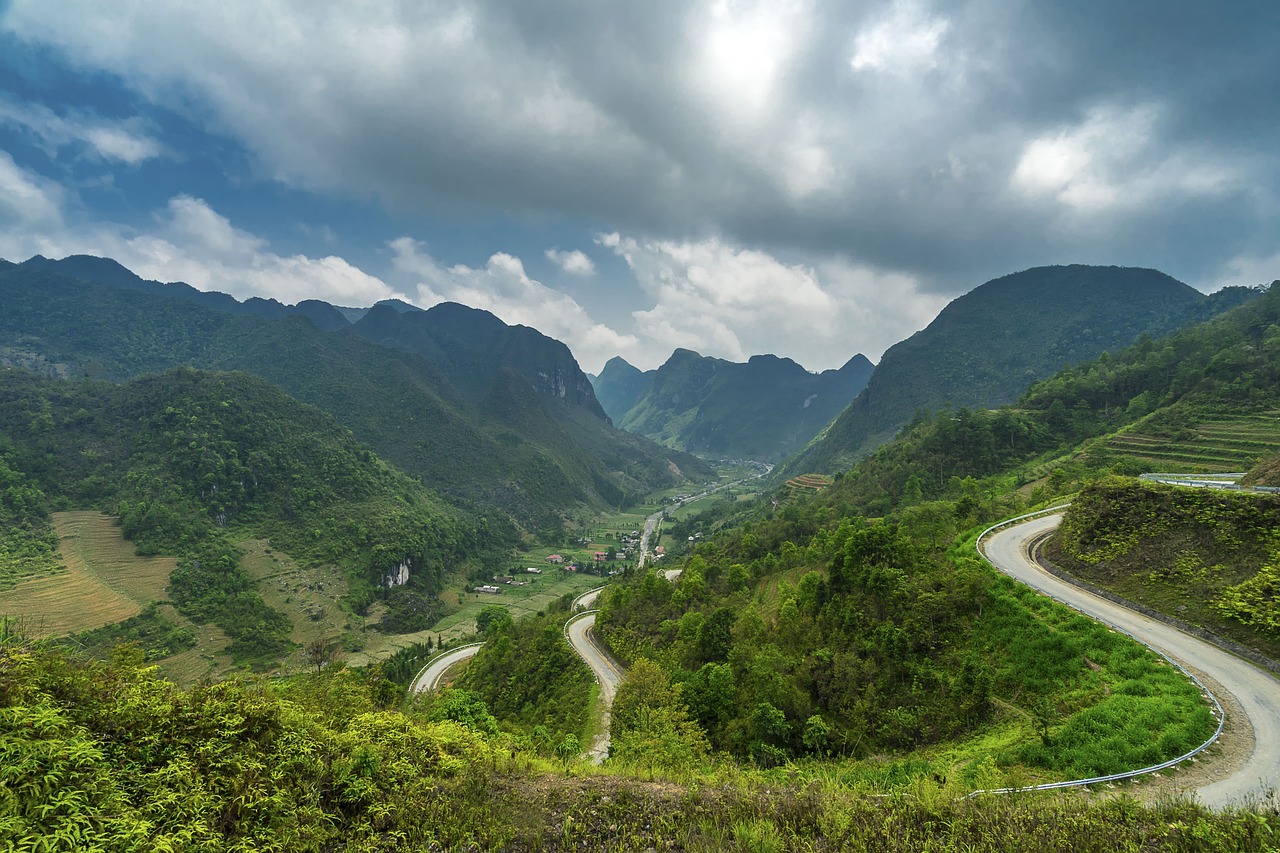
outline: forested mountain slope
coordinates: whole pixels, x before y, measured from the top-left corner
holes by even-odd
[[[646,388],[619,423],[622,427],[668,445],[707,456],[777,461],[799,450],[858,394],[874,368],[863,355],[855,355],[841,369],[812,374],[792,360],[769,355],[752,356],[747,363],[735,363],[678,348],[648,379]]]
[[[626,663],[654,661],[658,673],[638,664],[653,695],[667,695],[663,736],[679,743],[685,722],[697,723],[710,745],[766,764],[825,750],[854,755],[964,738],[995,707],[1017,706],[1044,727],[1042,743],[1023,743],[996,762],[1046,763],[1101,772],[1107,761],[1089,747],[1098,728],[1169,725],[1189,745],[1199,736],[1179,727],[1204,715],[1190,694],[1170,705],[1134,699],[1160,683],[1153,675],[1133,676],[1126,650],[1105,662],[1097,639],[1108,632],[1079,620],[1067,620],[970,559],[971,546],[946,552],[958,532],[1014,515],[1118,471],[1137,473],[1145,465],[1107,445],[1114,432],[1211,411],[1280,411],[1280,289],[1274,288],[1216,318],[1065,370],[1036,385],[1015,406],[991,410],[958,409],[922,417],[818,494],[779,492],[751,509],[729,503],[685,523],[706,532],[673,585],[656,573],[606,592],[595,630]],[[1176,543],[1196,545],[1168,566],[1149,572],[1175,596],[1191,582],[1210,588],[1223,617],[1270,631],[1280,621],[1265,597],[1274,575],[1274,542],[1266,524],[1275,507],[1232,498],[1227,512],[1200,513],[1215,498],[1190,496],[1166,515]],[[1152,500],[1100,501],[1091,496],[1066,545],[1086,562],[1131,544],[1160,517],[1167,488]],[[1099,692],[1091,674],[1113,667],[1123,683]],[[614,733],[644,743],[654,732],[624,725]],[[1080,678],[1070,701],[1047,696]],[[1232,552],[1228,570],[1212,565],[1209,554]],[[684,738],[683,755],[696,755],[699,741]],[[1064,664],[1052,673],[1043,668],[1048,659]],[[1080,736],[1079,752],[1066,742]]]
[[[678,481],[678,470],[703,478],[711,473],[700,463],[608,427],[598,409],[587,416],[542,394],[524,377],[529,394],[500,376],[511,373],[505,364],[489,371],[484,399],[474,400],[458,390],[442,370],[418,354],[366,341],[351,328],[325,333],[302,315],[270,320],[259,315],[213,310],[195,299],[69,278],[38,264],[12,266],[0,271],[0,292],[7,309],[0,318],[0,361],[58,375],[87,375],[120,379],[183,364],[206,368],[248,371],[267,379],[299,399],[329,411],[383,457],[450,496],[502,509],[530,529],[555,528],[572,508],[583,503],[620,504],[630,495]],[[542,337],[541,342],[564,348]]]
[[[97,508],[119,517],[122,530],[142,554],[165,554],[180,558],[168,592],[181,613],[198,622],[213,621],[233,637],[232,654],[260,661],[277,660],[287,647],[288,626],[282,616],[265,605],[241,565],[234,538],[260,537],[299,561],[340,566],[348,580],[350,605],[358,610],[394,585],[400,605],[428,617],[440,609],[433,602],[447,571],[515,541],[515,529],[460,512],[378,458],[324,412],[297,402],[263,380],[244,374],[211,374],[183,368],[118,384],[89,380],[53,380],[15,369],[0,369],[0,461],[21,500],[5,501],[6,540],[48,541],[50,508]],[[0,576],[7,584],[39,570],[28,547],[25,562],[12,564]],[[46,549],[46,563],[56,558]]]
[[[1160,272],[1145,269],[1072,265],[1034,268],[990,281],[951,302],[927,328],[887,350],[865,389],[828,429],[787,468],[792,471],[838,471],[875,449],[919,412],[932,413],[949,406],[987,408],[1009,403],[1036,381],[1065,366],[1124,348],[1143,334],[1158,336],[1231,308],[1253,295],[1247,288],[1231,288],[1208,297]]]

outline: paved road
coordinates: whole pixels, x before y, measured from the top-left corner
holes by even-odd
[[[595,625],[596,613],[589,613],[570,622],[566,627],[566,634],[572,646],[593,671],[600,686],[599,699],[602,712],[599,732],[593,740],[587,751],[593,761],[598,764],[607,757],[610,743],[609,729],[611,704],[624,674],[596,642],[590,630]]]
[[[640,542],[640,554],[637,565],[637,569],[643,569],[649,557],[648,543],[655,529],[657,524],[663,516],[664,510],[660,510],[646,519]]]
[[[998,569],[1035,589],[1045,592],[1098,620],[1125,631],[1191,669],[1208,673],[1235,699],[1254,729],[1254,749],[1242,768],[1195,791],[1198,798],[1204,804],[1215,807],[1277,801],[1275,792],[1280,788],[1280,680],[1221,649],[1169,626],[1068,584],[1038,567],[1028,556],[1028,543],[1059,524],[1060,514],[1037,518],[1005,529],[984,539],[984,552]]]
[[[637,569],[642,569],[648,561],[649,556],[648,547],[648,542],[654,530],[666,511],[671,508],[667,508],[654,513],[646,519],[640,542],[640,554],[637,565]],[[721,484],[679,501],[675,506],[683,506],[703,498],[713,493],[739,485],[749,480],[765,476],[773,469],[773,465],[766,465],[765,473],[757,473],[733,482]]]
[[[591,609],[604,588],[603,586],[584,592],[573,600],[571,607],[571,612],[576,612],[580,610],[584,610]]]
[[[451,650],[442,655],[430,664],[411,685],[411,692],[416,694],[426,691],[435,691],[446,671],[476,654],[483,644],[476,643]]]

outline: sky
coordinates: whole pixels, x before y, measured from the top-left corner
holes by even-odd
[[[1036,265],[1082,263],[1153,267],[1207,292],[1229,284],[1257,285],[1280,277],[1280,5],[1272,0],[1072,0],[868,0],[651,0],[368,0],[347,2],[0,0],[0,258],[103,254],[144,276],[233,294],[362,306],[393,296],[424,306],[457,300],[565,341],[588,372],[618,354],[642,369],[656,367],[678,346],[736,361],[767,351],[822,371],[861,353],[873,358],[927,324],[948,301],[989,279]]]

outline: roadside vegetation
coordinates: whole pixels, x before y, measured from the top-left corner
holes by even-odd
[[[1280,660],[1280,606],[1275,595],[1280,586],[1280,495],[1179,488],[1129,479],[1107,479],[1082,491],[1066,514],[1058,536],[1049,544],[1048,555],[1057,565],[1084,580],[1256,650],[1275,660]]]

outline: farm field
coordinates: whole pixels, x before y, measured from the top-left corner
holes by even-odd
[[[1280,412],[1208,416],[1206,420],[1175,438],[1153,436],[1131,431],[1116,435],[1108,441],[1106,447],[1111,453],[1130,457],[1169,473],[1215,473],[1248,471],[1261,457],[1280,453]]]
[[[136,556],[133,544],[125,540],[111,517],[95,511],[54,512],[53,519],[66,571],[53,575],[26,579],[0,594],[0,614],[20,620],[26,633],[38,637],[55,637],[92,629],[124,620],[139,613],[148,602],[165,600],[169,576],[177,563],[173,558]]]
[[[538,612],[566,594],[575,595],[603,584],[607,579],[589,575],[564,572],[549,568],[543,576],[529,575],[530,583],[522,587],[503,587],[503,593],[495,595],[460,592],[456,585],[442,593],[441,598],[456,610],[428,630],[406,634],[384,635],[369,631],[363,636],[367,644],[361,651],[344,654],[342,660],[349,665],[359,666],[385,659],[398,650],[419,643],[425,643],[428,637],[446,642],[470,636],[476,632],[476,618],[485,607],[495,605],[506,607],[514,620]]]

